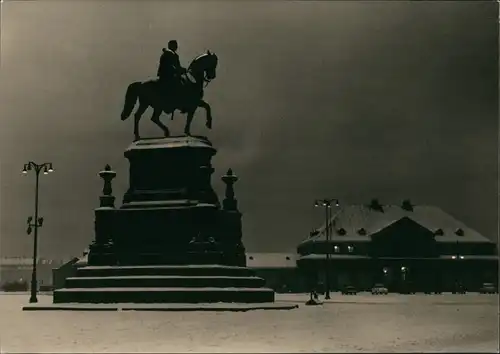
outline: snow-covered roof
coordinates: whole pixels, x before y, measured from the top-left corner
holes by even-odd
[[[297,255],[294,253],[247,253],[246,256],[247,267],[252,268],[292,268],[296,267],[296,263]]]
[[[27,257],[1,257],[0,260],[0,265],[3,266],[17,266],[32,265],[33,263],[33,258]],[[58,265],[62,264],[62,260],[57,260],[42,258],[38,258],[37,263],[37,264],[41,264]]]
[[[338,242],[347,241],[347,242],[369,240],[371,235],[376,233],[399,220],[406,217],[426,228],[436,234],[435,238],[437,242],[491,242],[485,237],[456,219],[439,208],[434,206],[420,205],[413,205],[408,210],[399,205],[383,205],[379,208],[374,208],[369,205],[348,205],[332,210],[332,217],[329,222],[332,231],[330,237],[332,241]],[[316,234],[303,241],[303,243],[312,241],[325,240],[325,224],[318,228]]]
[[[327,257],[333,260],[349,260],[358,259],[356,260],[365,259],[370,259],[370,257],[369,256],[361,255],[355,255],[347,254],[349,255],[343,254],[331,254]],[[301,260],[322,260],[327,258],[326,254],[307,254],[309,255],[302,256],[298,259]]]

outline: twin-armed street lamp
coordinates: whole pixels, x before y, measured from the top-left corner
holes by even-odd
[[[25,174],[32,170],[35,171],[36,178],[35,193],[35,212],[34,219],[32,216],[28,217],[27,222],[28,226],[27,231],[28,236],[34,229],[34,239],[33,260],[33,264],[31,284],[31,294],[29,302],[32,303],[38,303],[37,296],[37,258],[38,236],[38,228],[43,225],[43,217],[38,217],[38,206],[39,184],[39,176],[42,169],[44,174],[48,174],[49,172],[53,172],[52,163],[37,164],[31,161],[25,164],[22,173]]]
[[[319,199],[315,200],[315,207],[323,207],[325,210],[325,227],[326,249],[325,277],[325,299],[330,299],[330,276],[329,272],[330,262],[330,221],[332,216],[331,209],[332,205],[339,207],[338,206],[340,205],[338,199],[332,199],[326,198],[324,199]]]

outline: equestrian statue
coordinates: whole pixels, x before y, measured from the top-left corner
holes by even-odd
[[[163,48],[157,73],[158,79],[142,82],[135,82],[129,85],[125,97],[125,102],[121,117],[123,121],[130,116],[138,100],[139,106],[134,115],[134,134],[135,140],[139,140],[139,121],[149,106],[154,109],[151,120],[162,129],[167,138],[170,134],[168,127],[160,121],[161,113],[171,114],[171,120],[176,109],[187,116],[184,134],[191,135],[190,128],[194,115],[198,107],[204,108],[206,112],[206,125],[210,130],[212,126],[211,106],[203,100],[204,88],[215,78],[218,61],[217,55],[209,51],[193,59],[187,70],[182,68],[177,52],[178,46],[177,41],[171,39],[168,43],[167,49]]]

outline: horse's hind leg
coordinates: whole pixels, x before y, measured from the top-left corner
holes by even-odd
[[[191,135],[190,130],[191,125],[194,115],[195,110],[189,110],[187,114],[186,123],[185,127],[184,132],[187,136],[190,136]]]
[[[151,118],[152,122],[153,122],[157,125],[163,130],[165,137],[171,136],[170,135],[169,128],[160,121],[160,117],[162,112],[163,111],[159,109],[155,109]]]
[[[140,139],[139,130],[139,122],[142,116],[146,110],[148,106],[148,105],[141,103],[140,103],[139,107],[135,113],[134,116],[134,136],[135,140],[139,140]]]

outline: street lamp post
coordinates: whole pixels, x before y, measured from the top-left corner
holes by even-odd
[[[330,257],[331,253],[330,246],[330,230],[331,210],[332,202],[335,206],[339,206],[339,202],[338,199],[331,199],[325,198],[327,199],[321,199],[315,200],[315,207],[324,207],[325,211],[325,228],[326,250],[325,278],[325,299],[330,299],[330,274],[329,270],[330,264]]]
[[[43,168],[43,174],[48,174],[49,172],[53,172],[52,163],[37,164],[31,161],[25,164],[22,173],[27,175],[28,171],[34,170],[36,178],[35,187],[35,211],[34,218],[30,216],[27,221],[28,227],[27,232],[29,236],[34,229],[34,240],[33,259],[33,263],[31,285],[31,294],[29,302],[32,303],[37,303],[37,259],[38,237],[38,228],[43,225],[43,217],[38,217],[39,175]]]

